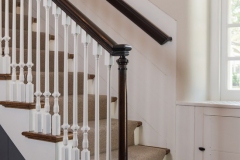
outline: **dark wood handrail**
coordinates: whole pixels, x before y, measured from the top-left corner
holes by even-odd
[[[118,44],[104,32],[87,17],[77,8],[72,3],[67,0],[53,0],[54,3],[59,7],[73,20],[82,28],[94,39],[106,50],[112,55],[115,56],[120,56],[119,53],[119,51],[126,51],[127,53],[131,50],[131,46],[127,45]]]
[[[123,0],[106,0],[111,4],[128,18],[138,26],[150,36],[160,44],[162,45],[169,41],[172,41],[172,37],[171,37],[166,34],[152,23],[142,15],[133,8]]]

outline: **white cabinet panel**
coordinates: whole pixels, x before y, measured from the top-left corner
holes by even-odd
[[[176,150],[177,160],[240,160],[240,105],[232,105],[227,106],[228,103],[224,103],[222,102],[225,106],[221,108],[216,104],[216,106],[211,106],[206,106],[207,103],[204,103],[205,106],[192,106],[191,104],[187,105],[178,105],[176,109]],[[199,147],[205,148],[205,151],[200,151]]]
[[[204,144],[206,148],[206,150],[204,153],[204,160],[239,160],[240,158],[240,118],[236,117],[232,117],[212,116],[206,116],[205,114],[204,119]]]
[[[213,151],[211,156],[211,160],[239,160],[240,158],[240,154],[229,153],[225,152]]]
[[[182,107],[177,107],[176,118],[176,152],[177,150],[176,154],[177,160],[193,160],[194,158],[194,107],[184,106],[180,106]]]
[[[195,107],[195,127],[194,125],[195,129],[194,128],[195,136],[195,140],[194,153],[194,157],[195,159],[193,160],[203,160],[203,152],[199,150],[199,147],[203,147],[203,134],[204,122],[204,118],[203,114],[204,112],[204,108],[200,107]]]

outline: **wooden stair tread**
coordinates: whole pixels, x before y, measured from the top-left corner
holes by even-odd
[[[0,74],[0,80],[11,80],[11,74]]]
[[[88,74],[88,79],[94,79],[95,77],[95,75],[93,74]]]
[[[137,127],[141,127],[142,126],[142,122],[141,121],[137,121]]]
[[[10,74],[0,74],[0,80],[11,80],[12,79],[12,75]],[[19,73],[17,70],[16,75],[16,79],[19,79]]]
[[[68,57],[68,59],[74,59],[74,54],[70,54],[69,52]]]
[[[63,133],[60,134],[62,135],[54,136],[56,135],[46,134],[40,133],[36,133],[32,131],[24,131],[26,132],[22,132],[22,135],[28,138],[38,140],[44,141],[51,142],[55,143],[63,141]],[[68,133],[68,136],[69,140],[73,139],[73,135],[72,133]]]
[[[37,133],[33,131],[26,131],[22,132],[22,135],[28,138],[38,140],[44,141],[51,142],[55,143],[63,141],[63,132],[61,132],[61,135],[56,136],[51,134]],[[129,121],[129,123],[134,123],[138,125],[135,127],[140,127],[142,124],[142,122],[140,121]],[[69,130],[68,135],[68,136],[70,140],[73,139],[73,134],[71,130]],[[91,123],[95,121],[89,121],[89,124],[93,124]],[[79,123],[80,126],[82,126],[82,123],[84,122]],[[107,120],[105,119],[103,120],[101,121],[103,121]],[[115,120],[114,118],[113,121]]]
[[[111,102],[116,102],[117,101],[117,97],[112,97],[111,100]]]
[[[17,102],[13,101],[15,102],[9,101],[0,101],[0,105],[2,105],[7,108],[23,109],[28,109],[26,110],[35,109],[36,103],[31,103],[21,102]],[[41,108],[44,108],[44,103],[41,103]]]
[[[33,19],[32,18],[32,23],[37,23],[37,18],[32,17]]]
[[[55,35],[52,35],[50,34],[49,40],[55,40]]]

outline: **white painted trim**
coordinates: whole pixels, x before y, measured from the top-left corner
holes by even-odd
[[[211,24],[212,22],[211,31],[211,56],[210,77],[211,77],[210,84],[210,100],[240,100],[239,93],[240,95],[240,90],[229,90],[229,83],[228,74],[229,70],[228,61],[231,60],[239,60],[238,56],[237,58],[232,57],[229,58],[227,54],[228,50],[227,45],[222,45],[229,43],[228,40],[228,35],[227,31],[229,27],[239,26],[239,24],[228,24],[228,6],[228,1],[226,0],[212,0],[212,19]]]
[[[228,72],[227,69],[228,69],[227,60],[227,55],[223,53],[227,52],[227,45],[221,45],[221,69],[220,67],[221,73],[220,79],[221,83],[220,82],[221,90],[221,99],[229,100],[228,99],[228,95],[226,94],[229,94],[227,81],[226,77]],[[228,29],[227,22],[227,17],[226,13],[228,13],[228,9],[229,8],[223,7],[228,5],[228,4],[226,0],[222,0],[222,5],[221,10],[222,14],[221,17],[222,21],[221,26],[222,26],[221,31],[221,44],[226,44],[227,42],[228,37],[227,34],[227,27]]]
[[[179,107],[180,106],[190,106],[207,107],[222,108],[240,109],[240,101],[195,101],[191,102],[185,101],[187,102],[182,101],[184,102],[178,102],[175,104]]]
[[[209,75],[210,79],[210,94],[210,100],[220,100],[220,47],[221,41],[220,43],[221,21],[221,0],[212,0],[211,3],[211,30],[210,43],[211,41],[210,50],[210,71]]]

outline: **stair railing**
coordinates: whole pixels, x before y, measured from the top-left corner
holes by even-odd
[[[28,69],[27,76],[26,93],[26,102],[29,103],[34,101],[34,86],[32,82],[32,69],[33,65],[32,58],[32,0],[29,0],[28,3],[28,43],[28,56],[27,63],[26,65]],[[15,52],[17,51],[13,51],[13,53]],[[14,7],[15,9],[17,8],[15,7]]]
[[[19,39],[20,45],[20,60],[18,65],[20,69],[19,80],[19,82],[17,84],[17,101],[21,102],[25,102],[26,100],[26,86],[24,82],[24,69],[25,65],[24,60],[24,0],[21,0],[20,3],[21,6],[20,11],[20,41]]]
[[[99,155],[100,149],[99,150],[100,145],[99,141],[100,137],[99,132],[99,100],[99,59],[102,54],[102,48],[94,39],[92,43],[93,49],[93,54],[95,57],[95,74],[96,78],[95,83],[95,132],[96,130],[95,139],[94,152],[98,154],[95,154],[95,160],[96,160],[100,159]]]
[[[62,16],[62,24],[64,27],[64,67],[64,104],[64,112],[63,123],[62,127],[64,131],[63,143],[64,145],[62,149],[62,159],[64,160],[68,160],[70,153],[69,154],[68,139],[68,130],[70,127],[70,125],[68,123],[68,64],[68,31],[71,21],[69,16],[67,16],[63,11]]]
[[[34,116],[35,123],[34,130],[37,133],[41,133],[43,130],[45,133],[46,127],[47,126],[44,126],[45,130],[42,129],[42,122],[41,105],[40,100],[42,93],[40,89],[40,85],[41,81],[40,76],[40,40],[40,11],[41,3],[40,5],[41,0],[36,0],[37,2],[37,24],[36,41],[36,90],[34,94],[36,97],[36,112]],[[47,112],[49,107],[49,105],[46,108],[46,104],[49,104],[49,98],[47,100],[46,95],[46,91],[45,93],[45,112]],[[48,96],[50,96],[50,92],[49,91]],[[46,50],[45,51],[46,53]]]
[[[99,150],[99,138],[100,140],[99,130],[99,59],[103,51],[105,52],[105,64],[107,68],[107,154],[106,159],[111,160],[111,93],[111,74],[114,57],[119,57],[118,62],[118,87],[119,129],[119,160],[128,160],[127,127],[127,67],[128,61],[126,57],[132,49],[131,46],[124,44],[118,44],[89,19],[77,8],[73,4],[66,0],[43,0],[43,5],[45,9],[46,16],[45,21],[45,68],[45,90],[42,96],[41,79],[41,53],[41,19],[40,15],[41,11],[41,0],[36,0],[37,6],[36,53],[32,53],[33,40],[32,33],[32,0],[28,0],[28,52],[27,63],[24,62],[25,41],[24,32],[24,2],[27,0],[20,0],[20,36],[19,43],[20,54],[19,52],[20,61],[17,66],[16,57],[17,57],[16,20],[16,0],[12,0],[12,41],[12,61],[11,65],[12,69],[12,79],[10,84],[9,101],[16,101],[24,103],[35,103],[36,107],[36,111],[34,117],[34,132],[44,134],[61,135],[60,129],[63,128],[63,135],[62,160],[78,160],[90,160],[90,155],[88,137],[88,132],[90,129],[88,125],[88,70],[89,44],[92,43],[92,50],[95,57],[95,160],[99,160],[100,151]],[[73,143],[70,151],[68,139],[68,133],[70,126],[68,120],[68,66],[68,50],[69,38],[68,31],[70,26],[74,41],[73,84],[73,123],[71,127],[73,134]],[[80,127],[78,120],[78,80],[79,62],[78,58],[79,34],[84,48],[84,84],[83,125],[81,129],[83,133],[82,152],[78,147],[78,132]],[[63,97],[64,101],[63,124],[60,124],[59,105],[59,97],[61,93],[59,93],[59,63],[58,65],[59,43],[58,32],[60,16],[62,16],[62,24],[64,28],[64,92]],[[10,74],[10,67],[9,44],[10,40],[9,31],[9,4],[10,0],[5,0],[5,34],[2,38],[2,28],[0,28],[0,41],[4,41],[4,56],[0,56],[0,74]],[[51,95],[49,88],[49,25],[50,7],[54,16],[55,22],[54,67],[54,91]],[[32,65],[36,66],[36,88],[34,93],[34,86],[32,82]],[[44,113],[41,112],[41,97],[44,96]],[[27,85],[25,82],[24,69],[26,65],[28,67],[27,74]],[[0,25],[2,22],[2,0],[0,2]],[[36,64],[33,65],[32,54],[36,54]],[[54,105],[50,106],[49,100],[52,96],[54,99]],[[20,71],[18,80],[17,81],[16,70],[18,66]],[[54,115],[49,114],[51,106],[53,109]],[[34,102],[33,93],[35,96],[35,102]]]
[[[12,61],[11,65],[12,69],[12,80],[10,84],[10,92],[9,97],[10,101],[17,101],[17,84],[16,71],[17,67],[16,58],[16,0],[13,0],[12,2],[13,4],[12,9],[13,7],[12,12],[13,13],[12,20]]]
[[[78,70],[78,62],[77,58],[78,54],[78,37],[81,31],[80,25],[79,27],[76,23],[77,22],[72,21],[72,32],[74,39],[74,71],[73,84],[74,88],[73,93],[73,124],[71,128],[73,132],[73,139],[72,152],[71,150],[72,155],[72,159],[80,159],[80,152],[78,148],[78,136],[77,136],[79,128],[80,128],[78,124],[78,92],[77,94],[78,76],[77,74]]]
[[[49,99],[51,95],[49,88],[50,83],[49,76],[49,18],[51,3],[52,3],[51,0],[43,0],[43,4],[45,8],[45,16],[46,14],[45,21],[45,91],[43,94],[45,98],[45,103],[44,108],[45,112],[43,116],[43,133],[46,134],[50,134],[51,132],[51,121],[50,108]],[[55,76],[55,65],[54,67],[54,83],[56,79]],[[37,9],[40,9],[38,5],[41,5],[37,3]],[[56,84],[54,84],[54,92],[55,90]],[[54,58],[54,64],[56,65],[55,62],[56,62]],[[38,30],[37,28],[37,32],[41,32]],[[40,77],[38,77],[39,79],[40,81]],[[41,22],[37,23],[40,24],[40,23]],[[56,54],[55,52],[54,55]],[[56,58],[55,56],[53,57]],[[41,84],[36,84],[39,85]],[[39,87],[40,89],[40,86]]]
[[[10,63],[9,48],[9,43],[10,39],[9,32],[9,15],[8,17],[9,13],[9,1],[7,0],[5,2],[5,29],[4,27],[5,31],[5,34],[3,38],[2,37],[2,42],[4,39],[5,44],[4,49],[4,55],[2,59],[2,73],[5,74],[9,74],[10,72]]]
[[[125,1],[123,0],[107,0],[110,4],[123,14],[130,20],[134,23],[146,33],[150,36],[157,42],[161,45],[162,45],[168,42],[168,41],[172,41],[172,37],[169,36],[151,22]]]

